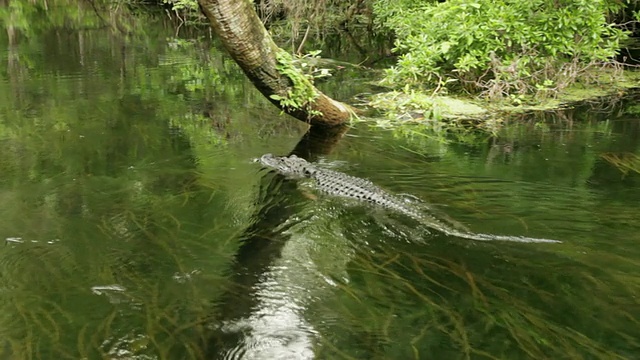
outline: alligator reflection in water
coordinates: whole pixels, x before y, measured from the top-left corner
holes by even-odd
[[[352,176],[339,172],[322,168],[295,155],[287,157],[279,157],[268,153],[255,160],[268,168],[273,168],[279,173],[294,178],[309,178],[315,181],[315,187],[320,191],[330,195],[355,199],[363,201],[390,209],[410,217],[431,228],[448,235],[467,239],[483,241],[503,241],[549,243],[556,243],[561,242],[557,240],[516,236],[496,235],[461,231],[447,225],[433,216],[425,213],[400,198],[389,193],[365,179]]]

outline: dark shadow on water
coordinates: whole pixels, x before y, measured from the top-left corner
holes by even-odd
[[[279,338],[277,334],[266,334],[264,339],[258,335],[254,340],[249,339],[254,331],[252,321],[260,321],[258,314],[263,311],[262,307],[271,305],[261,303],[261,296],[258,292],[270,292],[268,283],[274,262],[281,256],[282,250],[289,238],[286,234],[286,229],[301,220],[291,218],[300,212],[301,199],[296,183],[277,173],[270,172],[263,175],[259,187],[259,194],[256,204],[257,213],[252,217],[255,221],[241,237],[243,243],[236,254],[234,266],[231,272],[234,276],[231,287],[221,301],[223,308],[218,310],[220,316],[217,320],[218,326],[210,338],[206,346],[206,358],[211,359],[222,358],[226,359],[243,358],[253,351],[260,351],[261,342],[285,342],[290,340]],[[298,143],[291,153],[312,160],[319,156],[329,154],[347,130],[347,127],[328,129],[310,129]],[[306,334],[280,334],[281,337],[294,336],[306,337]],[[278,290],[272,290],[274,294],[287,296],[287,294],[278,294]]]

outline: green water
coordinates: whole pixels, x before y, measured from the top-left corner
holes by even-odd
[[[464,142],[450,142],[409,129],[399,133],[359,124],[335,143],[303,138],[305,126],[278,114],[245,79],[235,65],[201,33],[175,35],[175,28],[152,22],[143,36],[126,36],[106,30],[48,30],[12,39],[0,34],[0,124],[0,239],[6,243],[0,247],[0,359],[617,359],[633,359],[640,355],[640,162],[640,113],[636,95],[554,113],[524,116],[493,138],[466,134]],[[480,242],[445,236],[400,215],[299,189],[296,183],[260,168],[252,159],[268,152],[285,155],[293,151],[337,171],[367,178],[387,190],[432,207],[435,215],[454,220],[474,232],[556,239],[562,244]],[[322,85],[326,91],[348,101],[355,94],[367,91],[367,75],[344,71]]]

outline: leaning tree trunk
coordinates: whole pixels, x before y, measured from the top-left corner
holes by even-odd
[[[322,126],[327,127],[345,124],[351,116],[351,111],[348,106],[328,97],[315,88],[288,60],[288,55],[276,45],[258,17],[250,0],[198,0],[201,7],[226,49],[261,93],[282,110],[292,116],[313,126]]]

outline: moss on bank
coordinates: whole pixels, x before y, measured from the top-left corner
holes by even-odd
[[[443,121],[470,120],[481,122],[499,115],[536,111],[555,110],[568,107],[576,103],[614,95],[621,95],[631,89],[640,88],[640,72],[635,71],[603,70],[594,75],[594,84],[588,85],[577,83],[565,89],[554,97],[545,97],[543,92],[539,92],[537,96],[529,95],[512,96],[498,101],[480,98],[457,96],[434,95],[410,90],[385,92],[374,95],[370,101],[369,105],[383,113],[386,119],[380,121],[385,124],[399,124],[409,122],[416,123],[443,120]]]

